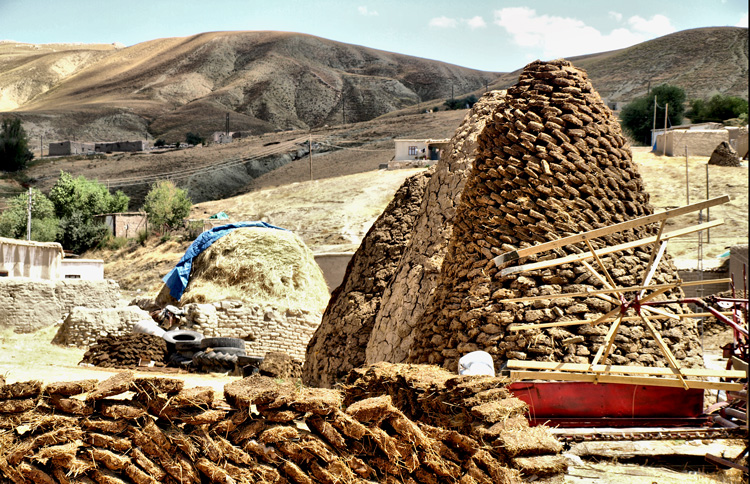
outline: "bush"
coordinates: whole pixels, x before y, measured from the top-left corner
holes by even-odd
[[[162,147],[166,145],[166,141],[163,139],[160,138],[156,140],[153,145],[155,147]]]
[[[174,182],[167,180],[163,180],[154,184],[145,198],[142,209],[147,213],[149,222],[154,227],[164,227],[169,230],[181,225],[185,217],[189,214],[192,203],[188,197],[186,191],[175,186]]]
[[[738,118],[743,114],[748,114],[748,101],[739,97],[717,94],[709,100],[696,99],[690,101],[690,108],[686,114],[693,123],[710,122],[723,122],[730,119]]]
[[[632,136],[635,141],[650,145],[651,141],[651,134],[654,118],[654,98],[657,97],[656,128],[663,128],[665,111],[664,105],[668,104],[668,118],[667,127],[681,124],[683,120],[685,99],[686,98],[684,90],[676,86],[665,84],[655,87],[647,96],[637,98],[623,108],[620,115],[621,125]]]
[[[69,173],[61,172],[60,177],[53,187],[50,192],[50,199],[54,205],[56,214],[60,219],[61,232],[58,239],[64,247],[77,253],[81,253],[102,243],[109,233],[105,225],[94,221],[94,215],[127,211],[130,198],[121,191],[111,194],[106,186],[94,180],[89,180],[82,176],[74,179]]]
[[[186,135],[186,142],[187,144],[196,146],[203,143],[205,141],[204,140],[200,135],[196,133],[188,132]]]
[[[143,229],[137,233],[136,240],[136,241],[139,245],[144,246],[149,236],[149,231],[145,229]]]
[[[106,237],[105,237],[101,244],[101,247],[111,250],[116,250],[120,249],[128,244],[128,239],[124,237],[115,237],[110,234]]]
[[[476,103],[478,99],[475,95],[471,95],[465,98],[457,99],[453,99],[449,100],[444,103],[447,107],[447,109],[452,110],[471,108]]]
[[[25,130],[22,127],[20,119],[3,119],[0,131],[0,170],[4,171],[13,172],[23,170],[27,167],[28,163],[34,156],[28,148],[28,142]]]
[[[55,215],[54,207],[51,201],[37,189],[32,189],[32,209],[31,238],[36,241],[47,242],[56,241],[59,231],[59,222]],[[0,236],[17,239],[27,239],[28,193],[22,193],[10,200],[8,208],[0,216]]]

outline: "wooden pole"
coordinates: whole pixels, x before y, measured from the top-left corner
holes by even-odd
[[[653,119],[652,138],[651,142],[653,145],[654,139],[653,141],[653,136],[655,136],[656,117],[657,103],[657,97],[655,94],[654,99],[654,110]],[[655,146],[654,148],[653,146],[654,150],[655,152]]]
[[[667,156],[667,115],[669,112],[669,103],[667,103],[667,104],[664,108],[664,148],[662,151],[662,156]]]
[[[31,239],[31,230],[32,208],[32,189],[33,188],[29,187],[28,193],[28,197],[27,220],[27,240],[30,241]]]
[[[310,176],[310,180],[313,181],[313,168],[312,155],[311,138],[311,134],[308,139],[309,162]]]
[[[686,143],[685,148],[685,162],[686,184],[686,192],[687,202],[688,206],[690,204],[689,187],[689,180],[688,159],[688,148]]]
[[[709,194],[709,167],[708,163],[704,166],[706,166],[706,197],[708,200]],[[710,211],[708,207],[706,209],[707,214],[706,221],[706,222],[710,222]],[[707,239],[707,243],[710,243],[710,230],[706,230]]]

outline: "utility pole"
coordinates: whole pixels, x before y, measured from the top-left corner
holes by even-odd
[[[40,136],[40,158],[44,157],[43,156],[43,132]]]
[[[308,140],[309,163],[310,175],[310,180],[313,181],[313,171],[312,154],[311,139],[311,135],[310,133]]]
[[[342,91],[342,124],[346,124],[345,111],[345,99],[343,89]]]
[[[651,143],[653,144],[654,139],[652,139],[656,136],[655,131],[656,116],[657,104],[657,97],[655,94],[654,99],[654,108],[653,121],[652,134],[652,138]]]
[[[485,81],[485,93],[489,92],[488,91],[488,83],[486,79]]]
[[[669,113],[669,103],[667,103],[664,107],[664,148],[662,151],[662,156],[667,156],[667,116]]]
[[[454,86],[452,80],[451,82],[451,100],[455,99],[454,98]]]
[[[27,240],[30,241],[31,239],[31,225],[32,203],[32,189],[33,188],[29,187],[28,196],[27,222]]]
[[[229,113],[226,113],[226,117],[225,132],[225,136],[228,137],[229,129]]]

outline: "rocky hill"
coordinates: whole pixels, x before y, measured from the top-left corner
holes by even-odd
[[[689,99],[707,98],[718,93],[748,98],[748,28],[714,27],[681,31],[635,45],[624,49],[568,58],[577,67],[585,69],[592,83],[603,99],[609,102],[627,103],[636,97],[646,94],[648,88],[667,83],[681,87],[685,90]],[[504,89],[516,83],[521,69],[501,76],[494,88]]]
[[[230,130],[260,133],[283,129],[307,129],[326,125],[369,120],[385,113],[433,99],[449,97],[452,91],[459,93],[471,91],[494,81],[498,75],[434,61],[336,42],[303,34],[264,31],[260,32],[211,32],[183,38],[158,39],[123,48],[112,46],[37,46],[4,42],[0,46],[0,109],[15,112],[23,118],[27,129],[34,137],[45,131],[47,138],[90,140],[157,137],[181,141],[188,130],[204,135],[225,129],[225,115],[230,112]]]

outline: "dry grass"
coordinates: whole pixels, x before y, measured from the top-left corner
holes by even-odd
[[[657,211],[686,205],[688,201],[687,188],[689,184],[689,203],[695,203],[706,199],[706,169],[708,157],[691,156],[688,160],[687,180],[684,157],[663,157],[650,152],[648,148],[633,148],[633,157],[644,179],[645,188],[651,196],[651,202]],[[703,259],[714,259],[734,245],[748,243],[748,166],[746,161],[741,167],[727,167],[711,165],[708,170],[709,184],[708,197],[712,198],[723,195],[729,195],[731,202],[710,209],[710,220],[722,218],[725,224],[711,230],[709,234],[703,236]],[[694,259],[698,258],[699,238],[696,233],[669,241],[668,251],[675,259]],[[673,230],[697,224],[699,220],[698,212],[671,219],[664,230]],[[705,211],[703,221],[707,220]]]
[[[292,232],[265,228],[244,228],[235,230],[218,240],[194,260],[190,282],[181,300],[181,304],[211,302],[229,299],[237,299],[246,302],[260,302],[282,308],[299,308],[321,311],[325,308],[329,295],[323,275],[311,252],[300,238]]]

